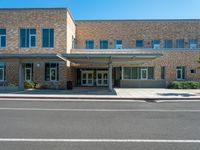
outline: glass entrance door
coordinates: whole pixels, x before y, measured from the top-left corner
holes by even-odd
[[[82,71],[81,74],[81,85],[84,86],[93,86],[94,85],[93,78],[93,71]]]
[[[96,83],[97,81],[97,86],[108,86],[108,72],[106,71],[97,71],[97,76]]]

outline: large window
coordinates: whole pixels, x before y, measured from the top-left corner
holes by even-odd
[[[100,40],[100,49],[108,49],[108,40]]]
[[[152,48],[157,49],[161,48],[160,47],[160,40],[156,39],[154,40],[152,40]]]
[[[184,39],[177,39],[176,42],[176,48],[184,48]]]
[[[42,32],[42,47],[45,48],[53,48],[54,46],[54,29],[43,29]]]
[[[132,80],[136,79],[141,80],[149,80],[154,79],[154,67],[124,67],[123,70],[123,79],[128,80]]]
[[[6,46],[6,29],[0,29],[0,48],[5,48]]]
[[[198,44],[197,39],[189,39],[189,47],[190,49],[194,49],[198,47]]]
[[[184,80],[185,78],[185,67],[184,66],[180,66],[176,68],[176,79],[179,80]]]
[[[59,79],[59,63],[45,63],[45,81],[58,81]]]
[[[168,39],[166,41],[165,39],[164,48],[172,48],[173,47],[173,43],[172,40]]]
[[[136,40],[135,46],[137,47],[135,48],[143,48],[144,46],[144,40]]]
[[[85,48],[88,49],[94,49],[94,40],[86,40],[85,43]]]
[[[163,65],[161,68],[161,78],[163,81],[166,77],[165,78],[166,70],[166,69]]]
[[[27,81],[33,81],[33,63],[26,63],[24,66],[24,80]]]
[[[20,47],[23,48],[31,48],[36,47],[36,29],[20,29]]]
[[[5,79],[5,64],[4,63],[0,63],[0,81],[4,81]]]
[[[122,49],[123,48],[122,41],[123,40],[115,40],[114,43],[115,43],[115,47],[113,48],[118,49]]]

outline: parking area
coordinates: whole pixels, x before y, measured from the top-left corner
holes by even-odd
[[[200,144],[200,108],[200,102],[161,102],[157,103],[137,102],[125,101],[113,102],[90,101],[46,102],[41,100],[35,101],[0,101],[0,149],[7,150],[20,150],[24,149],[35,150],[56,150],[54,149],[64,150],[68,149],[73,150],[81,149],[88,150],[103,150],[101,149],[118,150],[124,149],[131,150],[142,150],[146,149],[151,150],[199,150]]]

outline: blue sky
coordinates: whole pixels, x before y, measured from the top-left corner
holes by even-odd
[[[0,0],[0,8],[22,8],[43,7],[47,8],[52,7],[68,7],[70,10],[75,20],[84,19],[141,19],[200,19],[200,0]]]

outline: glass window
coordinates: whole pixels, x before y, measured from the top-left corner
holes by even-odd
[[[94,49],[94,40],[86,40],[85,43],[85,48],[88,49]]]
[[[189,39],[189,47],[190,49],[194,49],[198,47],[198,44],[197,39]]]
[[[28,81],[32,81],[33,79],[33,64],[31,63],[26,63],[24,69],[24,75],[25,79],[23,80]]]
[[[5,64],[4,63],[0,63],[0,81],[4,81],[5,79]]]
[[[115,42],[115,47],[113,48],[118,49],[122,49],[122,40],[115,40],[114,44]]]
[[[173,43],[172,40],[168,39],[166,41],[165,39],[164,48],[172,48],[173,47]]]
[[[54,29],[43,29],[42,32],[42,47],[45,48],[53,48],[54,46]]]
[[[136,44],[135,42],[136,48],[143,48],[144,46],[144,40],[136,40]]]
[[[36,29],[20,29],[20,47],[23,48],[29,48],[36,47]]]
[[[176,48],[184,48],[184,39],[177,39],[176,42]]]
[[[148,80],[154,79],[154,67],[124,67],[123,70],[123,77],[126,81],[127,78],[128,80],[135,79],[146,79],[144,80],[150,79]]]
[[[100,40],[100,49],[108,49],[108,40]]]
[[[164,66],[162,66],[161,69],[161,79],[164,80],[165,78],[166,71]]]
[[[57,63],[45,63],[45,81],[58,81],[59,79],[59,64]]]
[[[6,29],[0,29],[0,48],[5,48],[6,46]]]
[[[185,67],[183,66],[179,67],[177,67],[176,70],[176,79],[179,80],[184,80],[185,78]]]
[[[160,48],[160,40],[154,39],[156,40],[152,40],[152,48],[156,49]]]

